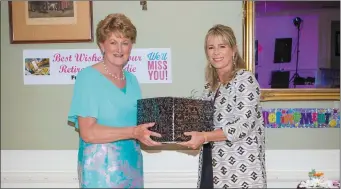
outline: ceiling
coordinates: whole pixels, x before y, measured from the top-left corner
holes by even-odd
[[[301,10],[322,9],[340,9],[340,1],[255,1],[255,8],[256,12],[260,13],[263,12],[275,12],[282,11],[297,10]]]

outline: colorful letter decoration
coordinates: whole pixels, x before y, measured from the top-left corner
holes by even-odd
[[[338,109],[328,108],[275,108],[273,109],[263,109],[263,115],[265,126],[268,128],[340,128],[340,113]]]

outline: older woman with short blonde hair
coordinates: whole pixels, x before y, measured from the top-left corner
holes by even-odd
[[[149,131],[148,128],[154,125],[154,123],[149,123],[136,126],[137,120],[137,100],[141,98],[141,92],[137,78],[131,73],[124,70],[124,66],[127,64],[133,45],[136,42],[137,30],[128,17],[122,14],[110,14],[103,20],[98,23],[96,31],[97,43],[103,55],[103,61],[97,63],[84,69],[77,74],[68,120],[73,123],[79,131],[80,138],[79,141],[78,162],[79,180],[81,188],[143,188],[144,184],[143,173],[143,161],[140,146],[141,142],[148,146],[161,145],[150,139],[150,135],[160,137],[160,134]]]

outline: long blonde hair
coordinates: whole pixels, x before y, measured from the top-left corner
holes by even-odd
[[[218,24],[209,29],[206,35],[205,40],[205,45],[204,45],[207,62],[205,73],[205,77],[206,81],[209,85],[211,91],[215,91],[218,88],[219,80],[218,75],[216,70],[211,64],[209,60],[207,49],[207,41],[210,36],[219,37],[221,37],[226,44],[231,48],[235,48],[235,49],[234,64],[232,73],[231,73],[229,78],[227,78],[223,81],[220,81],[222,84],[226,84],[232,80],[238,70],[245,68],[245,63],[241,56],[236,47],[237,43],[236,38],[233,31],[230,27],[224,25]]]

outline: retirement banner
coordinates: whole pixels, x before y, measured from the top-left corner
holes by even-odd
[[[74,84],[78,72],[85,68],[101,61],[103,57],[99,49],[55,49],[51,50],[23,50],[23,61],[24,63],[23,70],[24,85],[43,85],[66,84]],[[145,49],[132,49],[132,51],[127,64],[124,69],[134,74],[140,83],[172,83],[171,60],[171,50],[168,48],[147,48]]]

